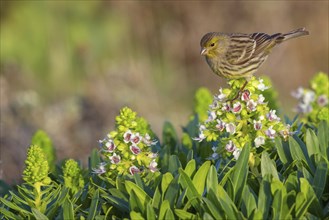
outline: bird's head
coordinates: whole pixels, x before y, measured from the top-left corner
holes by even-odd
[[[200,54],[207,57],[207,58],[211,58],[218,57],[219,55],[224,53],[227,47],[226,48],[227,42],[227,37],[218,33],[214,32],[210,32],[203,36],[200,42],[201,49]]]

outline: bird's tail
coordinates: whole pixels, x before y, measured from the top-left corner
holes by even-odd
[[[309,35],[309,32],[304,28],[301,28],[294,30],[284,34],[275,34],[278,35],[275,42],[280,43],[287,40],[298,37],[306,35]]]

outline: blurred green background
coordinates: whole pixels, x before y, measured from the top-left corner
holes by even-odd
[[[310,31],[311,35],[284,43],[274,50],[271,56],[258,72],[258,76],[265,74],[269,76],[278,92],[283,112],[288,115],[293,115],[291,109],[297,102],[290,97],[290,92],[300,86],[307,86],[310,78],[318,71],[328,72],[328,1],[184,1],[180,2],[172,1],[37,1],[1,1],[1,54],[0,73],[1,147],[0,178],[11,183],[19,180],[24,164],[26,149],[29,145],[31,137],[37,129],[44,129],[52,139],[57,150],[58,159],[70,158],[81,159],[85,165],[91,149],[99,147],[97,141],[113,128],[115,116],[120,108],[127,105],[149,121],[154,131],[160,136],[162,124],[167,120],[171,121],[178,130],[187,122],[192,111],[194,91],[201,86],[209,88],[213,93],[217,93],[219,86],[225,86],[225,81],[213,74],[200,54],[199,41],[204,34],[211,31],[252,33],[257,32],[273,33],[286,32],[299,27],[305,27]]]

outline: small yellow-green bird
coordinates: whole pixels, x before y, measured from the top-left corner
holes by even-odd
[[[245,78],[246,80],[244,87],[249,79],[250,79],[260,66],[266,59],[270,53],[273,47],[287,40],[309,34],[309,33],[304,27],[284,34],[278,33],[271,35],[263,33],[244,34],[238,33],[228,33],[210,32],[203,36],[200,43],[201,47],[201,55],[205,56],[206,61],[215,74],[228,79],[234,79]]]

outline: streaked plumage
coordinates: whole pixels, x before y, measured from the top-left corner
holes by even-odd
[[[309,34],[310,33],[303,28],[298,29],[284,34],[280,33],[269,35],[264,33],[242,34],[238,33],[230,34],[215,32],[211,32],[204,35],[200,42],[201,48],[201,55],[205,56],[207,62],[213,71],[218,75],[229,79],[246,78],[247,80],[254,74],[270,53],[272,48],[284,41],[293,38]]]

